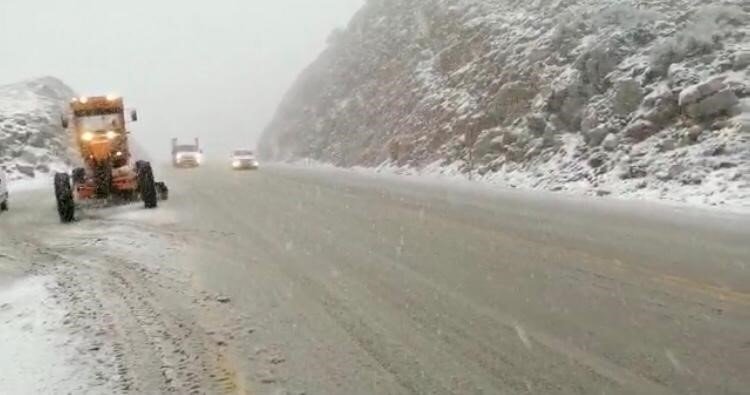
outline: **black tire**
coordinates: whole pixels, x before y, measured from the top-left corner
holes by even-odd
[[[168,200],[169,192],[168,188],[164,182],[156,182],[156,187],[158,195],[159,200]]]
[[[150,163],[146,162],[141,162],[136,164],[138,181],[139,191],[145,207],[149,209],[158,207],[158,195],[152,169]]]
[[[72,179],[74,184],[81,184],[85,183],[86,173],[85,169],[83,168],[75,168],[72,173]]]
[[[112,190],[112,165],[111,161],[107,161],[103,163],[97,164],[94,170],[94,174],[96,186],[96,190],[95,193],[96,197],[102,199],[110,197]]]
[[[8,211],[9,210],[8,201],[6,200],[1,203],[0,204],[0,212]]]
[[[75,211],[75,207],[73,198],[73,194],[70,181],[70,177],[65,173],[56,173],[54,179],[55,194],[57,205],[58,214],[62,223],[71,223],[74,219]]]

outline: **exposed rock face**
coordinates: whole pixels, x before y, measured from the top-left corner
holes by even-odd
[[[697,0],[618,1],[474,0],[369,0],[345,31],[332,35],[329,48],[304,71],[286,97],[262,139],[259,152],[267,158],[285,160],[308,158],[344,166],[394,166],[479,172],[495,180],[522,178],[528,187],[596,190],[602,187],[617,194],[655,194],[665,197],[689,194],[712,204],[729,200],[750,200],[750,138],[745,132],[749,113],[741,103],[750,96],[750,72],[747,66],[750,49],[750,2],[739,0],[712,2]],[[733,193],[729,198],[697,183],[656,176],[675,164],[691,173],[692,179]],[[719,168],[700,154],[710,143],[733,147],[718,156],[738,165],[732,168]],[[687,132],[696,125],[703,131],[697,136]],[[628,183],[618,175],[628,173]]]
[[[0,164],[12,179],[33,177],[40,173],[47,173],[52,169],[64,168],[71,157],[70,146],[70,138],[61,126],[61,115],[65,107],[74,94],[72,90],[59,80],[51,77],[46,77],[0,87]]]

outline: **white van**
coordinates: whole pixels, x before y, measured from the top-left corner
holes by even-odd
[[[8,211],[8,180],[6,175],[4,171],[0,168],[0,211]]]

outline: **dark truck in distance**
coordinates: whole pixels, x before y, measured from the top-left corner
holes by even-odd
[[[179,144],[177,138],[172,138],[172,158],[173,166],[179,168],[194,168],[200,166],[203,160],[203,153],[200,148],[199,139],[195,137],[193,145],[185,144]]]

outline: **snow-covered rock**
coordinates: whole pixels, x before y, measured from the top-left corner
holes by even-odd
[[[750,134],[750,112],[745,112],[736,118],[736,122],[740,133],[743,133]]]
[[[585,138],[587,143],[590,147],[595,147],[600,145],[605,138],[609,135],[610,131],[607,127],[603,126],[599,126],[593,129],[592,129],[585,134]]]
[[[618,137],[614,134],[608,134],[603,140],[601,144],[603,148],[609,151],[612,151],[617,148],[617,146],[619,142]]]
[[[73,91],[57,78],[45,77],[8,85],[0,86],[0,166],[4,168],[12,180],[35,177],[39,173],[45,173],[58,169],[64,169],[71,157],[69,137],[62,127],[60,119],[66,105],[74,95]]]
[[[653,135],[658,131],[657,127],[651,122],[647,120],[636,120],[626,127],[623,132],[623,135],[637,142],[643,141]]]
[[[641,118],[648,120],[657,125],[664,125],[674,120],[679,111],[678,100],[668,86],[663,84],[655,87],[653,91],[643,99],[641,105],[642,111]]]
[[[722,113],[728,111],[739,103],[739,100],[735,94],[730,90],[725,89],[705,98],[694,104],[685,107],[685,112],[692,117],[701,119],[710,116]]]
[[[286,96],[260,141],[260,155],[277,160],[310,159],[340,166],[387,166],[457,172],[518,186],[587,192],[606,189],[615,195],[656,197],[716,204],[732,202],[750,205],[750,145],[741,103],[750,96],[750,70],[745,65],[750,48],[750,4],[745,0],[580,0],[576,1],[416,0],[370,0],[318,59],[303,72]],[[661,177],[671,167],[687,169],[678,177]],[[724,151],[712,149],[716,145],[733,148]],[[703,152],[718,152],[709,160]],[[736,165],[730,168],[717,165],[724,162]]]
[[[742,70],[750,66],[750,51],[742,51],[744,52],[739,52],[734,55],[733,65],[735,70]]]
[[[680,93],[678,102],[681,107],[684,107],[695,104],[704,99],[718,93],[727,88],[723,78],[715,78],[704,82],[690,86],[685,89]]]
[[[724,81],[724,78],[715,78],[708,81],[690,86],[682,91],[679,96],[679,104],[685,113],[691,117],[701,119],[728,111],[739,104],[739,99]]]

